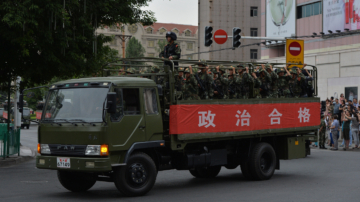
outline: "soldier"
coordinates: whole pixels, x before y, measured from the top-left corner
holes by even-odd
[[[238,97],[237,87],[240,83],[239,84],[240,80],[237,80],[237,78],[235,72],[235,67],[231,67],[233,68],[229,70],[228,79],[228,91],[229,99],[237,99]]]
[[[278,72],[277,73],[279,77],[279,78],[277,81],[278,92],[278,96],[281,98],[290,98],[291,96],[291,94],[289,88],[289,81],[291,80],[291,76],[289,70],[288,72],[287,67],[283,67],[285,68],[280,68]],[[289,66],[288,64],[287,66]],[[286,76],[285,74],[286,72]]]
[[[222,65],[218,66],[217,66],[215,71],[214,72],[214,81],[213,81],[215,85],[213,85],[214,89],[214,98],[217,99],[227,99],[228,97],[228,78],[226,74],[225,76],[225,70],[223,69],[219,69],[225,67]],[[216,88],[218,89],[215,89]]]
[[[322,113],[321,118],[321,120],[319,132],[319,148],[322,149],[326,149],[325,146],[325,136],[326,128],[325,117]]]
[[[265,66],[262,66],[262,69],[260,70],[260,74],[259,78],[261,82],[260,93],[261,97],[264,98],[269,98],[271,85],[271,77],[269,73],[265,70]]]
[[[249,73],[249,68],[247,67],[244,68],[241,64],[237,66],[239,69],[239,74],[237,78],[236,77],[237,91],[238,95],[236,96],[240,99],[247,99],[249,98],[250,86],[253,85],[254,81],[254,79]]]
[[[207,62],[201,61],[196,64],[201,68],[201,72],[196,74],[195,76],[197,81],[198,81],[199,91],[199,97],[202,99],[212,99],[214,95],[214,91],[212,87],[213,77],[209,72],[208,73],[209,68],[206,63]]]
[[[292,77],[289,82],[289,89],[292,97],[297,98],[299,98],[301,95],[302,90],[301,86],[302,82],[304,82],[306,77],[299,75],[299,71],[297,67],[293,67],[290,72]]]
[[[127,75],[135,74],[135,69],[133,68],[127,68],[126,72],[126,76]]]
[[[275,72],[276,71],[273,71],[272,65],[266,64],[266,71],[270,74],[271,80],[269,92],[269,98],[278,98],[278,92],[277,81],[279,77],[278,76]]]
[[[175,76],[175,88],[177,91],[181,91],[182,89],[183,84],[185,80],[184,75],[184,71],[186,70],[182,67],[181,67],[179,68],[178,69],[178,74],[179,75]]]
[[[164,58],[171,60],[176,60],[180,59],[181,54],[181,50],[180,47],[175,41],[177,38],[176,34],[173,32],[167,32],[166,34],[166,38],[168,43],[165,47],[163,51],[159,54],[159,57]],[[172,67],[172,63],[168,61],[164,61],[164,65],[169,65],[167,66]],[[174,69],[177,69],[178,63],[179,62],[174,62],[175,67],[177,67]]]
[[[185,76],[186,78],[182,86],[183,95],[183,99],[186,100],[200,100],[200,98],[198,95],[198,84],[194,76],[191,65],[190,67],[185,70]]]
[[[260,91],[261,84],[262,84],[260,79],[257,76],[255,72],[254,72],[250,75],[252,75],[254,82],[254,98],[261,98]]]

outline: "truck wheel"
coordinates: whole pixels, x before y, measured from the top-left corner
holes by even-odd
[[[212,167],[196,168],[193,170],[189,170],[192,175],[197,178],[212,178],[216,177],[219,173],[221,169],[221,166],[214,166]]]
[[[59,180],[63,187],[73,192],[83,192],[88,190],[96,183],[96,179],[93,174],[86,173],[72,172],[62,171],[58,170],[57,175]]]
[[[250,173],[250,168],[249,163],[245,162],[240,164],[241,171],[243,175],[243,177],[247,180],[254,180],[254,178],[251,172]]]
[[[273,148],[270,144],[262,142],[263,143],[258,143],[253,149],[251,153],[249,165],[250,165],[250,171],[255,180],[266,180],[270,179],[273,175],[276,167],[276,156],[275,152]]]
[[[30,127],[30,125],[27,125],[27,129],[31,128]]]
[[[157,171],[156,166],[154,162],[151,157],[144,153],[141,152],[131,155],[128,161],[126,166],[120,167],[114,170],[114,181],[117,188],[120,192],[127,196],[140,196],[144,195],[150,191],[154,185],[156,180],[157,175]]]

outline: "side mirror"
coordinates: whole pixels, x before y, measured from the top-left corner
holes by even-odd
[[[111,114],[115,114],[116,112],[116,93],[114,92],[109,92],[107,95],[107,104],[106,106],[107,112]]]
[[[24,98],[22,93],[21,92],[19,99],[19,112],[22,113],[23,111],[23,98]]]

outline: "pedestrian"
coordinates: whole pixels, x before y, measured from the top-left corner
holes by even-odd
[[[339,110],[341,103],[340,105],[339,100],[337,97],[335,100],[335,104],[333,104],[334,108],[334,114],[338,115],[339,117],[341,115],[340,110],[340,108]]]
[[[342,104],[344,100],[344,94],[342,92],[340,95],[340,103]]]
[[[322,113],[321,118],[321,120],[319,132],[319,148],[322,149],[326,149],[325,146],[325,138],[326,128],[325,117]]]
[[[351,133],[353,137],[355,146],[353,146],[357,149],[359,145],[359,114],[357,113],[353,113],[351,120]]]
[[[344,124],[343,125],[343,135],[345,142],[345,148],[342,149],[345,151],[349,149],[350,133],[349,135],[350,131],[350,124],[351,118],[350,111],[348,110],[346,110],[345,113],[343,120]]]
[[[333,150],[338,150],[338,137],[339,127],[339,123],[337,119],[338,118],[337,115],[333,115],[331,119],[332,121],[331,127],[330,127],[334,143],[334,148],[331,149]]]
[[[339,118],[340,124],[343,122],[341,121],[344,110],[346,105],[345,104],[345,100],[343,100],[340,102],[339,111],[340,115]]]
[[[326,136],[328,139],[327,143],[329,147],[330,145],[332,148],[334,144],[332,136],[330,129],[331,124],[332,124],[331,120],[331,116],[327,115],[326,116],[325,122],[326,124]]]
[[[355,99],[354,97],[353,102],[354,107],[356,107],[356,109],[359,105],[356,98]]]

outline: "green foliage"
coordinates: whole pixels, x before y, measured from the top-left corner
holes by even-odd
[[[126,58],[143,57],[144,57],[144,53],[146,52],[144,48],[138,40],[134,37],[132,37],[127,44],[126,49]]]
[[[139,9],[147,4],[151,0],[37,0],[1,0],[0,5],[0,62],[1,66],[0,71],[0,90],[7,91],[6,85],[10,78],[21,76],[27,87],[44,84],[48,83],[55,76],[61,79],[72,78],[99,72],[103,64],[117,56],[117,53],[108,47],[102,45],[112,40],[110,36],[98,35],[95,32],[98,27],[103,26],[109,26],[118,23],[132,24],[140,22],[146,25],[151,25],[156,21],[153,12]]]

